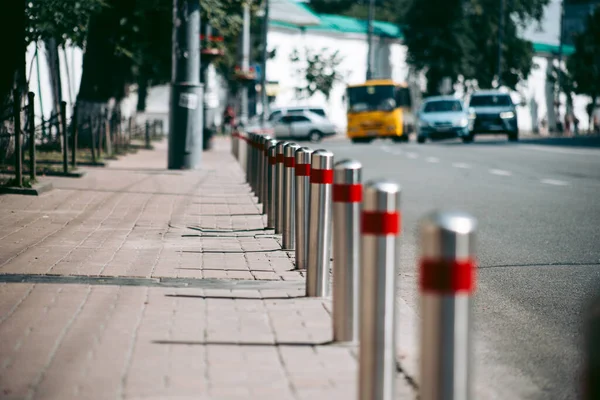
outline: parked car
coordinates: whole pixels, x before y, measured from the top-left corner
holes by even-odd
[[[460,99],[450,96],[437,96],[424,99],[423,103],[420,110],[417,115],[418,125],[417,139],[418,143],[423,143],[428,139],[433,140],[437,140],[453,138],[460,138],[464,141],[470,140],[470,123],[468,110]]]
[[[308,111],[287,113],[271,121],[273,128],[275,137],[279,139],[282,138],[289,138],[298,140],[307,139],[314,143],[320,141],[323,137],[335,135],[337,132],[335,125],[326,118],[318,114]]]
[[[311,112],[326,118],[327,116],[325,111],[322,107],[308,106],[292,106],[288,107],[280,107],[272,108],[268,118],[269,122],[279,118],[284,115],[291,113],[296,113]]]
[[[517,141],[519,134],[516,108],[509,94],[496,91],[490,90],[488,91],[478,91],[471,95],[469,105],[470,110],[474,113],[474,123],[471,132],[471,141],[477,134],[507,134],[509,141]]]

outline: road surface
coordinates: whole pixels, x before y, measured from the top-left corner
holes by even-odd
[[[487,386],[495,398],[552,399],[573,399],[577,397],[583,356],[581,343],[585,308],[595,293],[600,293],[600,138],[524,140],[518,143],[509,143],[503,138],[478,138],[475,143],[466,145],[456,141],[416,144],[397,144],[387,141],[376,141],[370,144],[353,144],[345,140],[327,140],[313,148],[324,147],[334,152],[336,159],[354,158],[364,162],[364,180],[381,177],[389,178],[402,184],[403,231],[400,269],[401,282],[400,297],[417,311],[419,305],[416,281],[416,230],[419,217],[436,208],[452,208],[468,211],[478,219],[478,286],[475,300],[476,360],[475,377],[478,386]]]

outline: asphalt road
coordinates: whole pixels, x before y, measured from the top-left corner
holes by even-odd
[[[584,312],[593,295],[600,294],[600,138],[524,140],[518,143],[508,143],[505,138],[478,138],[475,143],[466,145],[456,141],[430,143],[419,145],[415,143],[399,144],[381,140],[368,144],[352,144],[345,140],[328,140],[316,146],[333,150],[337,161],[346,158],[359,159],[364,165],[364,180],[385,177],[402,184],[403,228],[400,275],[400,296],[418,312],[419,301],[416,280],[416,231],[419,218],[435,208],[458,209],[472,213],[479,222],[477,251],[479,263],[477,294],[475,298],[475,378],[480,386],[487,386],[495,398],[554,399],[573,399],[578,397],[583,356]]]

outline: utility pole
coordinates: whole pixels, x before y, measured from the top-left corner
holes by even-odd
[[[560,121],[560,96],[562,89],[563,80],[562,73],[563,56],[564,34],[564,14],[565,16],[564,7],[564,0],[561,1],[560,20],[559,47],[558,54],[558,65],[557,88],[555,102],[557,110],[556,111],[556,116],[557,122]]]
[[[241,68],[244,73],[248,72],[250,64],[249,62],[250,56],[250,5],[248,1],[244,3],[243,10],[243,20],[242,43],[242,57]],[[248,120],[248,89],[247,85],[244,85],[241,90],[241,103],[240,118],[242,123],[246,124]]]
[[[504,30],[505,8],[505,0],[501,0],[500,5],[500,9],[498,31],[498,36],[497,63],[498,61],[497,68],[497,83],[498,89],[502,84],[502,62],[503,64],[502,56],[503,38]]]
[[[268,111],[268,97],[266,91],[267,59],[268,55],[267,42],[268,35],[269,15],[269,0],[264,0],[265,5],[262,35],[262,46],[261,69],[261,96],[262,112],[260,117],[261,125],[265,123],[267,111]]]
[[[372,63],[373,65],[373,38],[374,34],[373,30],[374,30],[373,24],[374,14],[374,4],[375,0],[369,0],[368,21],[368,47],[367,62],[367,66],[366,79],[369,80],[373,78]]]
[[[199,0],[173,0],[173,28],[172,61],[173,62],[170,106],[170,122],[168,152],[168,169],[192,169],[199,166],[203,149],[202,113],[203,107],[203,92],[200,80],[200,9]]]

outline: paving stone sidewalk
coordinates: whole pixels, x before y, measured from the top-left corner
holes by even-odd
[[[293,254],[281,250],[280,237],[265,228],[265,221],[239,167],[229,152],[229,141],[217,138],[214,150],[204,153],[203,168],[196,171],[166,171],[166,142],[156,144],[154,150],[143,150],[101,168],[88,168],[84,178],[51,178],[55,189],[38,197],[0,195],[0,399],[356,399],[357,347],[331,343],[331,300],[304,298],[304,274],[294,270]],[[414,398],[414,394],[401,373],[397,378],[397,398]]]

